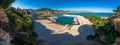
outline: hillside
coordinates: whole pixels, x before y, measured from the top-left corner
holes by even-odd
[[[8,8],[4,10],[1,9],[0,11],[0,15],[1,13],[2,15],[1,14],[0,17],[2,17],[0,21],[0,26],[1,32],[2,32],[4,33],[0,35],[1,40],[8,42],[6,43],[11,43],[15,45],[24,45],[22,44],[29,45],[36,45],[36,41],[34,37],[32,35],[32,31],[34,28],[33,21],[32,20],[27,13],[25,13],[22,9],[18,9],[17,7],[17,9],[12,7],[10,8]],[[7,36],[5,36],[5,35],[9,35]],[[6,37],[6,39],[3,38]],[[3,37],[2,35],[3,35],[4,35]]]

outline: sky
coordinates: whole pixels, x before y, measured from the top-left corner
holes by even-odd
[[[114,12],[111,10],[118,8],[116,7],[120,5],[120,0],[17,0],[11,5],[14,7],[18,7],[24,9],[30,9],[28,8],[35,9],[44,8],[48,8],[62,10],[89,10],[95,12]]]

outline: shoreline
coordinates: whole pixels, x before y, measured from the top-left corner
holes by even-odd
[[[34,22],[35,27],[34,31],[38,34],[38,38],[37,36],[38,40],[41,39],[45,41],[41,43],[47,45],[48,43],[52,45],[56,44],[54,45],[59,45],[63,44],[64,45],[68,45],[69,43],[69,45],[73,43],[74,44],[80,44],[81,43],[82,44],[86,44],[86,41],[90,42],[89,39],[88,41],[86,37],[89,35],[94,35],[95,34],[93,30],[93,28],[92,30],[90,26],[89,25],[90,24],[89,20],[84,18],[83,16],[79,17],[77,17],[80,23],[84,25],[81,25],[73,25],[70,30],[67,28],[67,25],[64,25],[53,23],[50,21],[46,19],[42,20],[38,20],[34,19],[37,18],[33,16],[35,15],[32,15]],[[84,23],[87,22],[89,23]],[[89,24],[87,25],[84,24]],[[80,43],[78,43],[79,41]]]
[[[62,26],[58,24],[52,23],[48,20],[41,20],[39,21],[37,20],[38,23],[41,24],[40,27],[38,26],[37,25],[38,29],[34,31],[37,32],[40,37],[37,38],[42,39],[46,41],[41,43],[47,45],[47,44],[56,45],[61,45],[61,44],[65,45],[78,44],[85,44],[86,45],[86,41],[88,42],[92,42],[88,40],[86,38],[86,37],[91,34],[93,34],[92,29],[91,31],[90,27],[86,26],[88,27],[85,26],[84,28],[84,26],[79,29],[77,29],[81,26],[79,25],[74,25],[71,29],[73,30],[64,29],[66,30],[60,30],[63,29],[65,26],[62,25]],[[42,27],[43,26],[45,27]],[[85,28],[87,29],[84,29]],[[69,41],[70,40],[72,41]]]
[[[66,17],[78,17],[78,16],[81,16],[82,17],[81,15],[69,15],[69,14],[63,14],[63,16],[66,16]],[[108,16],[99,16],[100,17],[105,19],[108,19]],[[96,15],[96,16],[98,16]],[[83,17],[85,17],[83,16]]]

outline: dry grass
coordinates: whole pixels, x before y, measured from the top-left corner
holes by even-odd
[[[114,22],[119,23],[120,22],[120,18],[117,18],[113,19]]]

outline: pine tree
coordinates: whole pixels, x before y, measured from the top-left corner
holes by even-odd
[[[116,10],[113,10],[114,13],[115,11],[115,16],[116,16],[120,15],[120,6],[118,6]]]
[[[10,6],[15,0],[0,0],[0,7],[2,8],[6,8]]]

